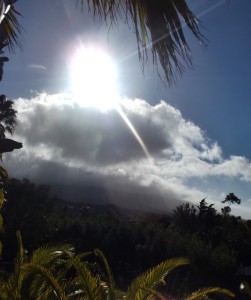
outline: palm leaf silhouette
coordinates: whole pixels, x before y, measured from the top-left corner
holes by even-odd
[[[71,259],[71,263],[72,267],[74,267],[77,272],[76,283],[76,287],[81,290],[83,295],[83,299],[94,300],[100,300],[105,299],[106,291],[106,289],[100,284],[100,280],[96,275],[95,277],[89,269],[86,263],[81,261],[79,258],[80,257],[76,257]]]
[[[185,26],[189,28],[195,37],[202,45],[206,46],[206,40],[200,30],[198,21],[196,17],[189,8],[185,0],[171,0],[167,1],[159,0],[152,1],[142,0],[91,0],[87,1],[89,9],[93,14],[93,16],[98,16],[106,21],[115,22],[119,17],[124,23],[133,24],[137,42],[139,59],[141,61],[143,72],[144,67],[148,60],[148,49],[151,53],[152,61],[160,75],[166,83],[172,83],[176,81],[176,73],[181,76],[186,66],[192,66],[192,59],[190,49],[186,40],[183,28]],[[159,63],[162,68],[162,72],[159,72],[158,67]],[[84,7],[84,0],[80,0],[82,7]]]
[[[177,75],[182,75],[186,67],[192,66],[192,59],[191,52],[182,27],[186,26],[191,31],[200,44],[206,46],[206,40],[201,32],[198,20],[188,6],[185,0],[171,0],[167,1],[159,0],[152,1],[146,0],[77,0],[83,9],[85,2],[88,7],[88,12],[92,13],[93,17],[97,16],[102,20],[113,23],[119,19],[128,24],[132,24],[136,36],[137,46],[137,51],[143,72],[145,66],[148,61],[149,51],[153,63],[164,82],[170,84],[176,81]],[[22,29],[16,18],[21,14],[16,11],[12,1],[10,7],[0,26],[0,41],[6,43],[11,50],[20,45],[20,36]],[[1,0],[4,5],[6,1]],[[161,70],[159,72],[159,66],[161,66]]]
[[[33,274],[36,276],[41,275],[45,283],[46,290],[35,288],[37,289],[34,289],[35,293],[30,293],[36,296],[35,299],[43,299],[45,293],[47,294],[47,298],[49,294],[48,291],[51,287],[51,293],[56,294],[56,299],[63,300],[67,300],[65,293],[57,279],[52,273],[51,271],[46,268],[36,264],[31,263],[27,263],[23,268],[23,270],[26,274],[30,275],[34,275]]]
[[[196,291],[191,294],[192,295],[186,296],[185,300],[191,300],[202,299],[200,298],[204,297],[209,294],[216,293],[222,294],[226,295],[230,297],[235,297],[235,295],[231,292],[225,289],[224,289],[217,287],[206,287],[208,288],[203,288]]]
[[[175,259],[170,259],[159,264],[138,277],[132,282],[128,289],[127,294],[128,299],[133,300],[138,300],[142,299],[150,293],[145,289],[154,289],[158,287],[161,283],[164,283],[164,279],[166,275],[174,269],[180,266],[182,266],[187,264],[190,262],[185,258],[173,258]]]

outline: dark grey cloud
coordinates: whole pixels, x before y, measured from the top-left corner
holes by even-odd
[[[136,209],[145,211],[164,212],[170,211],[177,206],[181,202],[178,196],[171,190],[167,192],[162,189],[154,182],[146,186],[139,185],[137,181],[131,180],[127,174],[105,174],[93,172],[78,168],[66,166],[57,162],[49,161],[36,157],[36,161],[32,160],[29,162],[19,161],[19,168],[14,168],[9,161],[9,172],[11,176],[19,178],[30,178],[33,182],[37,183],[50,185],[51,193],[65,200],[96,204],[114,204],[120,207]]]
[[[20,115],[19,121],[19,125],[17,129],[17,134],[25,137],[26,142],[30,147],[42,144],[46,144],[54,148],[60,149],[62,157],[66,159],[73,158],[86,161],[93,164],[111,164],[134,159],[142,158],[144,154],[138,142],[124,121],[116,110],[110,110],[106,112],[102,112],[97,108],[90,108],[82,107],[77,104],[68,103],[66,104],[54,103],[50,105],[49,103],[37,103],[32,110],[27,111]],[[125,112],[140,135],[145,143],[150,153],[155,154],[171,146],[169,139],[163,130],[163,125],[154,121],[151,116],[143,115],[141,111],[136,112],[128,111],[125,107]]]

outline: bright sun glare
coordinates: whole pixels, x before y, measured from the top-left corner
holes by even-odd
[[[110,57],[103,51],[97,48],[83,47],[78,49],[74,55],[70,65],[71,69],[71,86],[75,101],[77,101],[83,106],[90,107],[88,106],[96,107],[101,110],[105,111],[114,108],[125,122],[139,144],[149,161],[154,162],[144,142],[129,119],[123,111],[119,103],[119,98],[116,86],[116,79],[117,75],[115,67]]]
[[[112,109],[116,106],[118,99],[116,84],[116,78],[117,76],[115,66],[110,57],[103,51],[99,49],[88,47],[83,47],[83,46],[77,50],[72,59],[70,68],[71,76],[71,88],[75,98],[79,102],[84,106],[95,106],[102,110]]]

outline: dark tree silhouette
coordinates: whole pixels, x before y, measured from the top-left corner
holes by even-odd
[[[225,217],[229,215],[231,211],[231,208],[228,206],[223,206],[225,207],[221,208],[221,213],[222,211],[223,216],[225,216]]]
[[[14,131],[16,126],[16,122],[17,112],[13,107],[13,101],[9,100],[7,100],[7,97],[1,94],[0,98],[0,153],[10,152],[14,150],[14,149],[18,149],[22,148],[22,143],[15,141],[11,139],[6,139],[5,136],[6,132],[12,135]]]
[[[226,195],[225,200],[221,201],[222,203],[226,203],[226,202],[230,204],[238,204],[238,206],[241,202],[241,198],[240,200],[234,193],[228,193],[230,194]]]
[[[8,100],[6,96],[5,95],[1,95],[0,98],[0,139],[1,139],[5,138],[5,134],[6,132],[12,134],[13,134],[14,130],[16,126],[16,122],[17,112],[13,107],[14,102],[12,100]]]
[[[0,82],[2,80],[3,72],[3,68],[4,62],[5,62],[9,61],[8,57],[4,56],[3,56],[1,57],[0,58]]]
[[[199,204],[199,206],[197,206],[198,210],[198,217],[201,219],[208,219],[213,218],[216,214],[216,210],[213,206],[215,205],[213,204],[208,205],[208,204],[205,199],[202,199]]]
[[[18,22],[16,16],[20,14],[15,10],[13,4],[18,0],[0,0],[0,54],[3,54],[3,51],[6,46],[11,50],[14,50],[15,46],[21,46],[19,40],[19,35],[21,32],[21,27]],[[13,101],[7,99],[6,95],[1,95],[0,98],[0,154],[22,148],[22,144],[13,140],[4,138],[6,133],[13,134],[16,126],[16,122],[17,112],[13,107]],[[4,62],[9,61],[8,57],[4,56],[0,56],[0,82],[2,79]]]

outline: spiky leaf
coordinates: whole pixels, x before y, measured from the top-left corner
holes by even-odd
[[[235,297],[235,295],[231,292],[228,290],[217,287],[206,287],[208,288],[203,288],[198,290],[194,292],[190,295],[185,298],[185,300],[192,300],[201,299],[199,298],[204,297],[209,294],[215,293],[222,294],[226,295],[230,297]]]
[[[148,49],[152,54],[152,60],[158,71],[158,64],[162,67],[162,72],[158,72],[167,84],[175,82],[177,74],[181,76],[186,66],[192,66],[192,60],[190,50],[183,30],[183,26],[189,28],[195,37],[202,45],[206,46],[206,39],[201,33],[198,20],[188,6],[185,0],[170,0],[166,1],[160,0],[151,1],[143,0],[87,0],[89,11],[93,13],[93,16],[98,16],[106,21],[115,22],[119,17],[125,24],[133,24],[138,47],[138,53],[143,69],[148,60]],[[82,7],[84,6],[84,0],[80,0]]]
[[[128,289],[127,294],[129,299],[140,300],[144,298],[147,294],[146,290],[143,289],[154,289],[160,285],[163,281],[166,275],[172,271],[174,269],[180,266],[182,266],[187,264],[190,262],[185,258],[173,258],[175,259],[170,259],[163,262],[154,267],[135,279],[131,284]]]
[[[67,300],[66,296],[57,279],[52,273],[51,271],[39,265],[28,263],[23,266],[23,269],[27,272],[31,272],[34,274],[38,273],[39,274],[43,276],[47,283],[53,290],[53,291],[57,296],[56,300],[57,299],[62,300]]]
[[[96,255],[98,255],[100,257],[103,264],[105,268],[106,276],[107,274],[107,279],[108,291],[110,300],[115,300],[116,298],[115,283],[108,263],[102,251],[98,249],[95,249],[94,251]]]
[[[3,181],[7,179],[8,177],[8,173],[6,169],[1,166],[0,167],[0,177],[1,177]]]
[[[3,224],[3,218],[1,214],[0,215],[0,232],[2,230]]]
[[[89,269],[86,263],[83,262],[77,258],[73,258],[71,261],[73,266],[76,270],[78,274],[77,281],[78,281],[78,285],[81,290],[83,290],[84,296],[85,294],[84,299],[93,300],[102,300],[106,298],[106,289],[100,283],[100,281],[98,277],[93,275]]]
[[[4,203],[4,197],[5,199],[4,195],[4,192],[1,188],[0,191],[0,209],[1,209]]]

